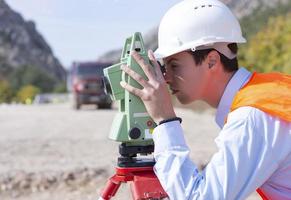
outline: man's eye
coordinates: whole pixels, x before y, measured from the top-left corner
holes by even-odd
[[[175,64],[172,64],[171,67],[173,69],[177,69],[179,66]]]

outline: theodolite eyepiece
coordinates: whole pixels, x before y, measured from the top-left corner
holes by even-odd
[[[105,93],[111,95],[112,95],[112,90],[109,82],[107,78],[108,77],[103,76],[102,79],[102,83],[104,90]]]

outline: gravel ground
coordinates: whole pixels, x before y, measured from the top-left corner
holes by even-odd
[[[20,200],[89,200],[98,199],[98,195],[109,177],[113,174],[117,156],[118,156],[118,143],[109,140],[107,137],[116,109],[108,110],[97,110],[90,106],[86,107],[79,111],[72,110],[69,104],[60,104],[58,105],[35,105],[31,106],[17,105],[0,105],[0,200],[7,200],[15,199]],[[185,131],[185,136],[191,149],[191,157],[200,168],[207,163],[216,149],[215,145],[213,141],[219,131],[214,122],[213,111],[209,111],[198,113],[183,109],[176,109],[177,115],[183,117],[183,127]],[[125,184],[119,189],[118,193],[114,199],[130,199],[130,195],[128,189],[128,185]],[[254,193],[248,200],[254,200],[259,199]]]

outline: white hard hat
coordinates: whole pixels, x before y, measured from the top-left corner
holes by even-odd
[[[218,0],[184,0],[169,9],[162,19],[159,27],[158,38],[158,48],[155,52],[156,59],[164,58],[169,56],[186,50],[190,50],[194,51],[198,49],[206,49],[202,46],[213,48],[218,44],[223,48],[226,48],[221,44],[238,43],[244,43],[246,41],[242,34],[239,22],[227,6]],[[229,56],[233,58],[233,55]]]

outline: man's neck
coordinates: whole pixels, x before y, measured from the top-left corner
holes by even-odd
[[[237,71],[232,71],[234,72],[225,72],[220,75],[218,75],[216,79],[212,81],[211,82],[211,90],[209,93],[208,99],[206,101],[209,105],[215,108],[217,108],[221,98],[227,85],[235,73]]]

